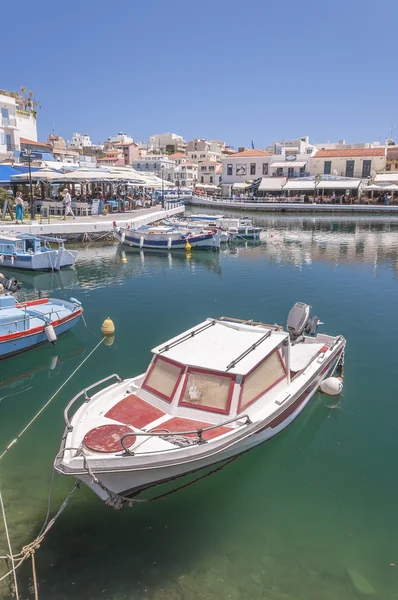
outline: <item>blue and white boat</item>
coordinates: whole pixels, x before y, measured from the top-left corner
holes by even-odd
[[[68,301],[52,298],[45,298],[19,303],[13,295],[0,294],[0,359],[25,351],[46,342],[55,343],[58,336],[64,333],[79,322],[83,311],[80,302],[72,298]]]
[[[17,269],[49,271],[58,271],[62,268],[72,266],[75,262],[77,254],[77,250],[69,250],[64,247],[65,239],[29,234],[18,234],[6,235],[0,233],[0,266]],[[55,244],[58,246],[53,249],[50,244]]]
[[[119,227],[114,227],[114,232],[119,242],[128,246],[146,249],[166,250],[187,249],[194,248],[204,250],[211,250],[218,251],[220,247],[222,233],[220,229],[215,229],[189,230],[176,227],[160,226],[156,227],[142,226],[135,229],[131,229]]]

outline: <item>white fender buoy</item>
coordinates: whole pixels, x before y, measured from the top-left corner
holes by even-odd
[[[124,243],[125,241],[125,232],[123,232],[121,236],[121,243]]]
[[[343,387],[343,383],[341,378],[333,377],[329,377],[322,382],[320,386],[321,391],[326,394],[331,396],[335,396],[341,393]]]
[[[4,260],[4,255],[1,255],[0,258],[0,263],[3,264]]]
[[[50,323],[47,323],[44,327],[44,331],[49,342],[50,342],[53,344],[55,344],[57,337],[55,331],[53,327]]]
[[[140,248],[142,248],[144,243],[144,236],[141,236],[140,241]]]
[[[14,265],[14,256],[11,256],[11,264]]]
[[[169,236],[167,245],[168,249],[171,249],[172,245],[172,238],[170,237]]]

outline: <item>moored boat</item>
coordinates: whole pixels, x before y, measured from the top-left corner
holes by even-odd
[[[270,439],[290,424],[313,398],[322,382],[334,372],[342,361],[346,342],[343,336],[333,336],[317,333],[318,318],[310,318],[310,306],[298,302],[289,313],[286,331],[280,326],[228,318],[208,319],[152,350],[153,356],[146,373],[124,380],[113,374],[78,393],[69,403],[64,412],[66,428],[55,464],[57,472],[79,478],[107,503],[117,507],[146,489],[229,460]],[[75,403],[83,400],[83,404],[71,415]]]
[[[28,350],[46,342],[55,343],[58,336],[67,331],[78,322],[83,312],[80,302],[74,299],[67,301],[54,298],[42,298],[25,302],[18,302],[12,294],[0,293],[0,359]],[[4,289],[16,290],[6,284]],[[0,281],[7,281],[0,273]]]
[[[58,271],[62,268],[72,266],[75,262],[78,251],[66,249],[64,245],[65,239],[29,234],[16,234],[10,235],[0,234],[0,266],[16,269],[50,271]],[[51,248],[49,244],[57,244],[58,248]]]
[[[250,239],[259,239],[262,228],[254,226],[252,220],[248,218],[234,218],[218,216],[214,219],[205,219],[205,217],[209,217],[209,215],[201,215],[199,219],[196,219],[194,215],[181,218],[176,217],[165,220],[165,224],[183,227],[187,227],[189,229],[193,229],[204,226],[208,227],[221,228],[223,232],[222,242],[228,242],[229,240]]]
[[[166,250],[172,250],[193,248],[197,249],[218,251],[220,247],[221,237],[222,233],[220,229],[202,229],[193,231],[172,226],[171,227],[165,226],[151,227],[143,226],[135,229],[131,229],[120,227],[114,227],[114,232],[119,242],[128,246],[147,249]]]

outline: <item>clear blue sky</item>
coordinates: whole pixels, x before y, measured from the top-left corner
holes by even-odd
[[[38,115],[39,139],[44,140],[54,127],[56,133],[70,139],[73,132],[88,133],[95,143],[122,130],[140,142],[155,133],[171,131],[190,139],[194,137],[221,139],[236,146],[249,146],[252,139],[258,148],[278,139],[307,135],[315,142],[331,140],[363,141],[384,140],[393,121],[398,126],[397,101],[398,83],[395,58],[398,0],[252,0],[248,1],[226,0],[148,0],[84,0],[73,2],[40,0],[35,3],[20,0],[9,8],[10,19],[2,26],[2,47],[7,49],[1,59],[0,88],[17,89],[22,85],[32,90],[42,105]]]

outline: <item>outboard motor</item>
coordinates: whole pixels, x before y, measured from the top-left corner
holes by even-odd
[[[0,285],[4,286],[2,290],[14,293],[20,290],[22,286],[23,285],[14,278],[7,278],[2,274],[0,274]]]
[[[320,325],[321,323],[317,316],[310,318],[310,314],[311,306],[306,304],[298,302],[293,307],[289,313],[287,321],[287,330],[290,335],[291,344],[294,344],[302,340],[304,333],[308,335],[316,335],[319,323]]]

